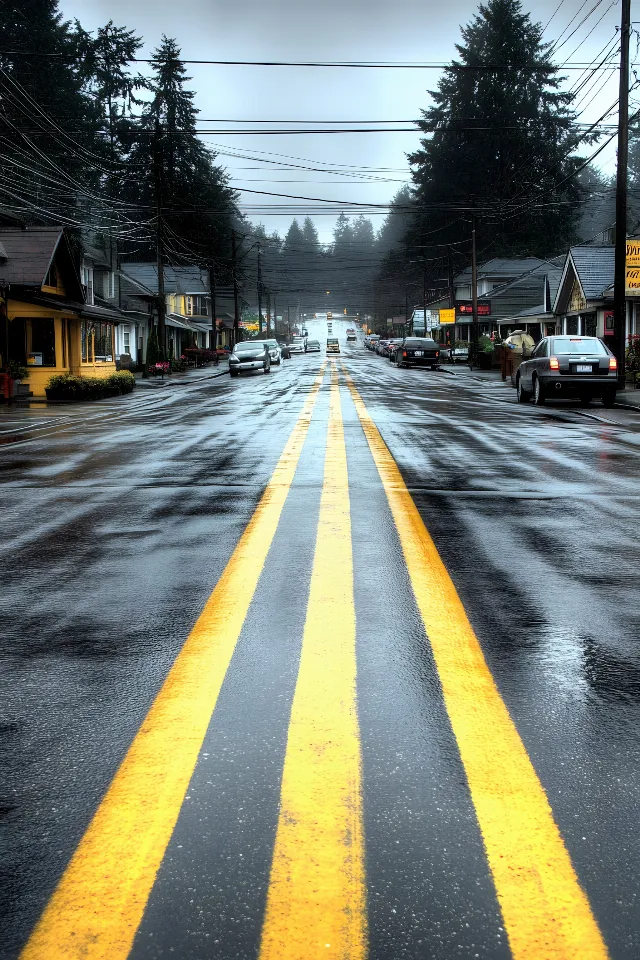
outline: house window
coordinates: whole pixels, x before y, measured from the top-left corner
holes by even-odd
[[[130,355],[130,331],[126,328],[123,332],[123,352]]]
[[[86,304],[94,305],[94,282],[93,265],[85,263],[83,263],[81,273],[82,283],[85,289]]]
[[[58,276],[56,267],[55,263],[51,263],[47,272],[43,285],[48,287],[57,288],[58,282]]]
[[[207,297],[200,295],[187,295],[185,298],[185,305],[186,315],[190,316],[194,315],[199,316],[208,316],[208,310]]]
[[[115,298],[115,275],[113,271],[104,272],[103,283],[103,296],[107,299],[111,299]]]
[[[53,318],[32,318],[27,325],[27,355],[33,354],[37,357],[36,366],[56,367],[55,342],[55,322]]]
[[[83,320],[81,324],[81,334],[82,362],[110,362],[113,358],[113,328],[112,324]]]

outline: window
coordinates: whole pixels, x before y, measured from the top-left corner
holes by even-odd
[[[58,276],[56,267],[55,263],[51,263],[46,275],[43,285],[55,288],[57,288],[58,282]]]
[[[94,285],[93,264],[83,263],[81,270],[81,277],[82,283],[85,288],[85,296],[87,304],[93,305],[94,301]]]
[[[123,352],[130,355],[130,331],[126,328],[123,332]]]
[[[113,324],[83,320],[81,326],[82,362],[108,362],[113,360]]]
[[[206,296],[198,295],[187,295],[185,298],[185,305],[186,315],[207,316],[209,315],[207,300]]]
[[[582,354],[596,354],[605,355],[607,351],[601,340],[595,338],[577,337],[570,339],[567,337],[560,338],[556,337],[553,342],[553,350],[554,354],[566,355],[569,354],[577,355]]]
[[[105,299],[113,299],[115,296],[115,275],[113,271],[106,271],[103,276],[103,295]]]
[[[531,359],[535,358],[546,357],[548,352],[547,349],[548,341],[542,340],[537,346],[531,354]]]
[[[55,322],[53,318],[32,318],[27,325],[27,354],[36,354],[36,366],[56,367],[55,347]]]

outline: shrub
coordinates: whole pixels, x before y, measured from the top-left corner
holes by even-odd
[[[28,367],[24,366],[17,361],[8,360],[7,367],[10,376],[15,380],[26,380],[29,376],[29,371]]]
[[[104,378],[75,376],[70,374],[61,374],[53,375],[49,380],[45,388],[48,398],[58,400],[70,402],[77,402],[101,399],[128,393],[134,389],[135,383],[135,377],[129,371],[121,371]]]

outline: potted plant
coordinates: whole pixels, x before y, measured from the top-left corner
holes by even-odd
[[[7,364],[7,369],[11,378],[14,382],[13,392],[13,396],[28,395],[29,393],[27,385],[23,385],[22,381],[28,380],[29,374],[29,369],[25,366],[16,361],[9,360]]]

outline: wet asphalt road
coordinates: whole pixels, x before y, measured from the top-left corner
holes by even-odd
[[[288,490],[248,609],[198,752],[198,759],[130,947],[104,956],[218,958],[369,956],[375,960],[606,956],[591,940],[579,953],[550,945],[520,953],[514,925],[505,924],[500,883],[441,661],[433,654],[388,497],[346,378],[347,372],[396,463],[458,593],[501,697],[550,804],[559,835],[611,958],[640,957],[640,839],[640,682],[637,525],[640,418],[629,410],[517,407],[511,393],[464,372],[401,371],[355,344],[343,345],[342,367],[329,365],[319,388]],[[17,958],[61,877],[256,508],[317,378],[325,355],[294,358],[268,377],[220,378],[163,388],[82,408],[40,408],[0,414],[2,489],[2,824],[1,958]],[[357,683],[357,733],[362,782],[349,802],[360,810],[365,884],[364,940],[343,951],[265,947],[266,907],[271,901],[287,745],[305,628],[313,596],[312,570],[326,491],[327,439],[337,421],[344,436],[349,502],[346,539],[351,544]],[[499,732],[481,727],[469,749],[478,751]],[[85,956],[33,947],[29,956]],[[342,543],[334,516],[327,551]],[[501,804],[509,785],[491,784]]]

